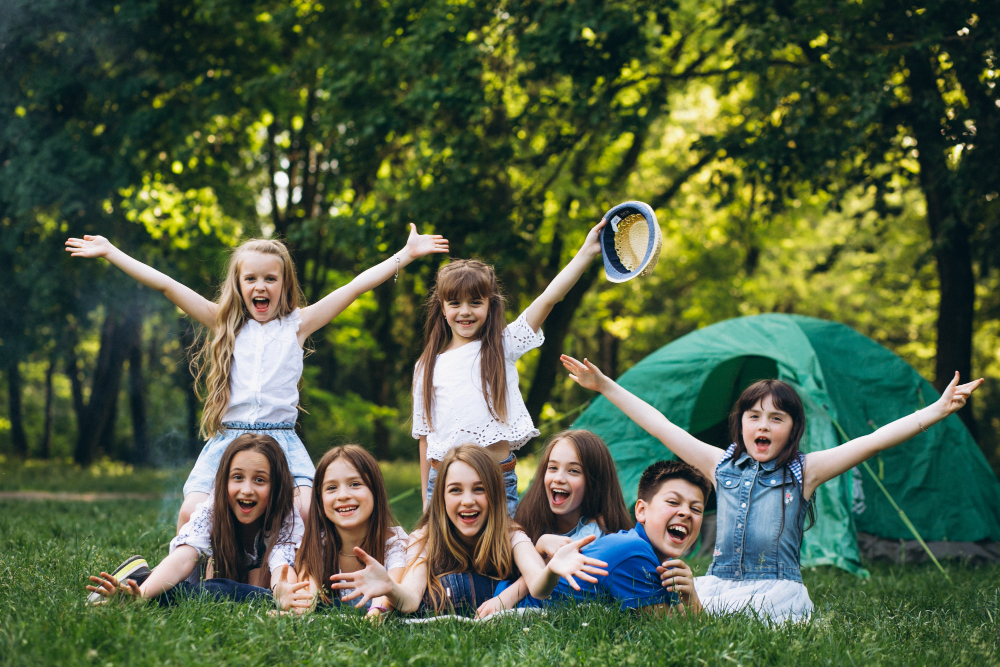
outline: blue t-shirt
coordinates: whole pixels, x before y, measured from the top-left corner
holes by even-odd
[[[574,590],[564,578],[560,580],[547,603],[557,603],[571,599],[579,601],[606,601],[610,599],[622,609],[633,609],[661,604],[676,605],[679,601],[677,595],[668,591],[662,586],[660,576],[656,569],[660,564],[642,525],[638,524],[634,529],[607,535],[581,549],[584,555],[606,562],[608,575],[596,577],[599,583],[591,584],[576,577],[580,591]],[[530,597],[525,600],[532,606],[537,605],[538,601]]]

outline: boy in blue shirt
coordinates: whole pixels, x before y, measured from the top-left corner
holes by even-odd
[[[581,549],[583,554],[606,562],[608,574],[592,584],[578,579],[581,590],[575,590],[562,578],[549,600],[606,601],[610,599],[622,609],[641,609],[670,613],[673,606],[699,613],[701,606],[694,588],[694,577],[689,566],[679,558],[695,543],[701,528],[705,503],[711,490],[711,483],[693,467],[679,460],[657,462],[646,469],[640,479],[635,513],[638,523],[634,529],[608,535]]]

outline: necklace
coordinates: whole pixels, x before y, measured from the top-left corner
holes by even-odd
[[[354,554],[352,553],[348,554],[342,553],[344,552],[339,552],[340,557],[341,556],[348,557],[352,557],[358,560],[362,560]]]

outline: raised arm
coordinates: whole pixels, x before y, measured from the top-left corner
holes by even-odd
[[[564,298],[581,277],[593,259],[601,253],[599,237],[600,230],[605,226],[606,220],[602,219],[597,225],[590,230],[582,246],[570,262],[559,273],[546,288],[541,295],[534,300],[525,312],[526,321],[533,331],[537,332],[555,305]]]
[[[103,257],[141,284],[162,293],[179,308],[198,322],[211,329],[216,327],[217,304],[205,298],[193,290],[155,269],[131,257],[111,244],[105,237],[86,235],[82,238],[70,238],[65,242],[66,250],[74,257],[96,258]]]
[[[724,451],[699,440],[671,422],[655,408],[628,391],[606,376],[593,364],[586,359],[582,362],[563,354],[560,358],[565,368],[570,371],[570,377],[583,387],[599,392],[637,424],[660,441],[680,459],[695,467],[714,483],[716,467],[724,455]]]
[[[821,484],[851,469],[881,451],[894,447],[911,438],[957,411],[964,406],[969,396],[984,382],[983,378],[958,386],[959,376],[958,372],[936,402],[924,408],[890,423],[869,434],[830,449],[807,454],[804,470],[803,494],[807,501]]]
[[[299,330],[299,341],[302,345],[308,336],[331,321],[359,297],[394,276],[398,270],[403,268],[416,259],[423,256],[448,252],[448,241],[440,235],[418,235],[415,225],[411,224],[409,238],[404,248],[383,262],[362,272],[349,283],[335,290],[316,303],[301,309],[301,322]]]

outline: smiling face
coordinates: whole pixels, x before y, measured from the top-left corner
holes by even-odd
[[[240,292],[247,310],[255,320],[262,323],[270,321],[277,315],[283,287],[283,265],[281,259],[274,255],[252,251],[245,253],[241,260],[239,270]]]
[[[233,458],[229,470],[227,489],[227,494],[231,511],[240,523],[246,525],[252,524],[262,518],[267,508],[271,490],[271,470],[269,461],[264,454],[250,450],[239,451]]]
[[[572,442],[567,439],[561,439],[554,444],[550,452],[544,478],[544,484],[550,508],[556,516],[559,530],[564,533],[573,530],[580,518],[580,509],[584,499],[585,483],[584,473],[579,454]]]
[[[455,461],[448,467],[445,481],[444,500],[447,517],[463,537],[469,542],[473,541],[485,525],[489,506],[486,490],[477,472],[469,465],[461,461]]]
[[[345,531],[365,530],[374,508],[374,495],[358,471],[351,465],[345,457],[341,456],[327,467],[322,484],[321,493],[324,513],[337,529]]]
[[[487,299],[476,297],[466,297],[442,301],[442,309],[453,336],[453,341],[462,344],[476,340],[486,321],[489,313],[489,303]]]
[[[770,461],[775,458],[781,453],[788,441],[794,422],[788,413],[776,408],[771,395],[767,395],[742,415],[742,437],[748,454],[754,459],[760,462]]]
[[[635,511],[637,521],[644,526],[647,535],[659,559],[680,558],[696,541],[702,525],[705,500],[702,490],[697,486],[683,479],[675,478],[663,482],[657,492],[648,502],[641,499],[637,501]]]

